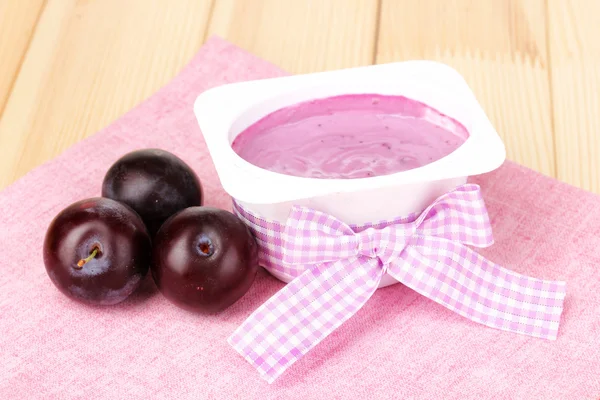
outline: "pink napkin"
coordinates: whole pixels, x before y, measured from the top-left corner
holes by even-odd
[[[219,39],[211,39],[173,82],[107,128],[34,171],[0,194],[0,398],[121,399],[173,398],[272,399],[422,398],[469,399],[597,399],[600,393],[600,197],[566,185],[509,162],[495,172],[471,180],[481,185],[492,221],[496,244],[480,252],[487,258],[517,272],[545,279],[566,280],[569,288],[557,341],[542,340],[493,329],[471,322],[399,284],[377,291],[364,308],[269,386],[253,368],[229,346],[226,339],[252,311],[284,285],[262,271],[250,291],[240,301],[218,316],[202,317],[175,308],[158,293],[150,277],[133,297],[118,306],[106,308],[82,306],[62,296],[47,277],[40,254],[46,227],[56,213],[75,200],[98,195],[104,172],[120,155],[137,148],[160,147],[178,154],[196,170],[205,187],[207,204],[229,209],[232,203],[221,188],[192,111],[193,100],[201,91],[223,83],[282,75],[280,70]]]

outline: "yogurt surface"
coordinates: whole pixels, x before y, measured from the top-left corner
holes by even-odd
[[[440,159],[457,149],[469,136],[465,127],[455,120],[422,103],[405,97],[370,94],[352,94],[313,100],[286,107],[269,114],[240,133],[232,143],[233,150],[241,157],[253,165],[272,171],[293,176],[329,179],[349,179],[391,174],[419,167]]]

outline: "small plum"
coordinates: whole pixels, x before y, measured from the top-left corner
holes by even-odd
[[[139,214],[146,225],[152,238],[165,220],[182,209],[203,204],[203,191],[198,177],[185,162],[170,152],[158,149],[141,149],[127,154],[116,161],[109,169],[104,178],[102,186],[102,196],[127,204]]]
[[[151,240],[141,218],[129,207],[110,199],[102,198],[89,198],[72,204],[60,212],[50,224],[46,233],[43,250],[44,263],[50,279],[61,292],[71,298],[80,302],[99,305],[112,305],[123,301],[137,289],[147,273],[151,259]]]
[[[152,275],[161,293],[169,300],[181,308],[208,313],[215,313],[223,310],[237,301],[248,291],[256,276],[258,268],[258,248],[254,237],[246,225],[235,215],[227,211],[209,207],[192,207],[179,212],[166,221],[157,234],[155,238],[151,268]]]

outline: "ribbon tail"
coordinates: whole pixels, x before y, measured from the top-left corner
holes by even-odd
[[[400,259],[388,266],[388,273],[396,279],[419,293],[455,312],[473,321],[493,328],[551,340],[556,339],[566,291],[566,282],[541,280],[516,273],[492,263],[471,249],[456,243],[445,241],[443,245],[430,243],[425,246],[408,246]],[[447,247],[448,251],[440,252],[436,249]]]
[[[258,370],[262,378],[271,383],[289,367],[357,312],[366,302],[377,288],[384,272],[380,266],[378,260],[361,257],[321,264],[307,270],[288,284],[252,313],[228,339],[229,344],[252,365]]]

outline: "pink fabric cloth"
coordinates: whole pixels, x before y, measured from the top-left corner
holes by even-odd
[[[248,294],[220,315],[202,318],[174,307],[159,294],[149,278],[139,292],[120,306],[97,308],[76,304],[60,294],[47,277],[40,254],[46,227],[57,212],[75,200],[99,195],[102,176],[111,163],[127,151],[144,147],[160,147],[182,156],[198,173],[206,189],[207,204],[230,209],[232,203],[221,188],[194,117],[191,105],[199,92],[222,83],[281,75],[282,71],[221,40],[212,38],[174,81],[100,133],[70,148],[63,155],[35,170],[0,194],[0,398],[121,399],[175,398],[254,399],[440,398],[451,399],[597,399],[600,395],[600,198],[508,162],[499,170],[471,180],[481,185],[497,242],[480,254],[513,271],[544,279],[566,280],[569,287],[557,341],[546,341],[496,330],[471,322],[400,284],[378,290],[362,309],[271,385],[262,380],[251,366],[227,344],[227,338],[249,314],[285,284],[262,271]]]

